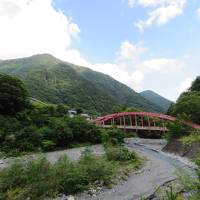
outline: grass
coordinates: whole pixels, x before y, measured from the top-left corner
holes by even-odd
[[[55,197],[59,194],[65,194],[67,195],[91,189],[89,188],[98,186],[105,187],[110,187],[114,183],[116,179],[122,178],[135,169],[139,168],[142,163],[141,159],[137,157],[135,153],[130,153],[125,147],[120,146],[108,147],[104,156],[98,156],[92,155],[90,151],[86,149],[78,162],[71,161],[65,156],[60,158],[55,164],[51,164],[46,158],[42,157],[38,159],[29,161],[26,164],[16,160],[12,165],[0,171],[0,199],[17,200],[27,199],[34,200],[40,200],[50,197]],[[118,156],[114,155],[110,152],[112,150],[118,151]]]

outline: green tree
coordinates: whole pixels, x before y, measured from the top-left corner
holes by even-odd
[[[192,91],[196,91],[200,92],[200,76],[199,76],[193,81],[192,85],[189,90]]]
[[[58,104],[56,108],[56,111],[59,116],[63,116],[66,115],[69,108],[69,107],[63,104]]]
[[[181,114],[186,114],[191,120],[192,121],[196,123],[200,124],[200,93],[196,92],[184,92],[179,98],[173,109],[173,111],[172,113],[176,115]]]
[[[172,115],[173,113],[173,109],[175,104],[173,103],[171,103],[166,113],[168,115]]]
[[[167,139],[170,140],[181,138],[181,137],[189,134],[191,130],[191,128],[187,125],[185,124],[185,120],[181,117],[183,116],[178,116],[176,120],[177,121],[172,122],[168,122],[167,127],[168,130],[167,135]]]
[[[115,105],[117,106],[113,106],[112,111],[113,113],[126,112],[141,112],[142,110],[138,108],[132,107],[123,106],[119,105]]]
[[[18,112],[25,110],[28,106],[29,105],[28,94],[25,88],[23,82],[18,79],[17,78],[6,75],[0,74],[0,114],[5,115],[14,115]]]

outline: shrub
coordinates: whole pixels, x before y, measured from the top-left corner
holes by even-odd
[[[125,137],[125,133],[121,130],[116,128],[112,129],[110,129],[105,131],[104,129],[102,134],[103,140],[103,142],[106,143],[110,144],[115,145],[123,143]]]
[[[102,142],[101,141],[101,133],[100,129],[93,124],[89,123],[85,118],[81,117],[76,117],[72,118],[69,118],[67,122],[69,127],[73,130],[72,131],[74,138],[75,141],[80,143],[89,142],[93,144]]]
[[[54,150],[56,145],[53,141],[49,140],[43,140],[42,143],[42,150],[46,151],[50,151]]]
[[[19,162],[15,162],[14,164],[7,168],[0,171],[0,199],[18,199],[20,200],[29,198],[35,200],[40,199],[44,199],[44,197],[53,196],[56,194],[56,190],[57,184],[55,176],[54,171],[51,164],[44,158],[41,158],[36,160],[30,161],[25,165]]]
[[[115,163],[111,162],[108,162],[105,157],[100,157],[92,155],[91,151],[87,149],[82,153],[82,155],[80,160],[80,164],[85,167],[86,173],[87,173],[90,180],[90,184],[96,181],[102,182],[103,180],[104,184],[109,185],[111,182],[111,178],[114,173],[115,175],[116,170],[116,166]]]
[[[106,148],[106,156],[108,160],[114,161],[118,161],[122,162],[127,161],[133,161],[137,159],[137,157],[135,153],[130,151],[126,148],[123,146],[110,146]]]
[[[66,116],[62,117],[53,117],[46,114],[41,113],[36,110],[33,110],[28,113],[20,113],[15,117],[5,117],[0,115],[0,128],[1,126],[0,135],[0,150],[10,155],[17,155],[24,152],[30,152],[43,150],[45,151],[63,148],[67,148],[75,144],[81,144],[85,143],[92,144],[100,143],[102,138],[100,129],[83,118],[79,117],[70,118]]]
[[[187,199],[194,200],[199,200],[200,198],[200,154],[197,159],[196,158],[195,163],[197,167],[192,173],[188,173],[184,171],[183,171],[178,174],[180,182],[184,188],[187,194]]]
[[[187,125],[185,124],[183,120],[177,119],[176,121],[172,122],[168,122],[167,127],[168,131],[167,134],[167,138],[168,140],[177,139],[181,137],[189,134],[191,130],[191,128]]]
[[[179,199],[179,194],[173,191],[172,185],[171,187],[170,185],[169,190],[166,191],[166,195],[164,196],[167,196],[162,199],[164,200],[179,200],[180,198]]]
[[[190,135],[183,136],[180,140],[183,144],[187,145],[191,145],[191,144],[196,142],[200,142],[200,131],[194,131],[189,134]]]
[[[96,186],[98,184],[109,186],[112,182],[113,178],[122,171],[124,170],[121,166],[123,161],[129,160],[137,162],[137,160],[133,158],[133,155],[126,156],[126,158],[122,157],[108,160],[106,156],[96,156],[92,155],[90,150],[86,149],[83,153],[79,161],[74,162],[69,160],[66,156],[63,156],[54,164],[49,163],[46,158],[41,158],[34,160],[28,161],[24,163],[16,161],[10,166],[0,171],[0,199],[15,199],[19,200],[23,199],[38,200],[46,199],[48,197],[54,197],[60,193],[68,195],[71,194],[88,189],[92,186]],[[124,168],[130,164],[125,162]],[[114,160],[120,160],[121,162],[116,161]]]

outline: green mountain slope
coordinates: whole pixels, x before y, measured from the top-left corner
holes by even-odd
[[[44,54],[42,55],[36,55],[31,57],[19,59],[8,60],[0,62],[0,73],[4,73],[16,76],[22,79],[30,93],[31,96],[45,102],[56,103],[64,103],[72,107],[80,107],[87,111],[92,113],[107,112],[111,112],[113,105],[123,105],[141,108],[147,111],[152,111],[159,112],[163,111],[160,107],[142,97],[142,96],[123,84],[104,74],[96,72],[84,67],[81,67],[61,61],[48,54]]]
[[[171,101],[167,99],[152,91],[148,90],[144,91],[140,93],[143,97],[152,102],[156,104],[161,107],[164,111],[167,111],[170,106],[172,102],[173,101]]]

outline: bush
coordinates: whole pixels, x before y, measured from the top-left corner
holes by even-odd
[[[113,129],[105,130],[104,129],[102,134],[103,140],[103,142],[106,143],[114,145],[117,145],[123,143],[125,137],[125,133],[121,130],[116,128]]]
[[[116,170],[116,166],[115,163],[111,162],[108,162],[106,158],[102,157],[99,157],[92,155],[91,150],[90,152],[87,148],[82,154],[80,161],[80,164],[85,168],[86,172],[87,173],[91,183],[96,182],[94,181],[102,182],[102,180],[105,185],[109,185],[111,182],[112,175],[115,174]]]
[[[188,173],[184,171],[183,171],[178,174],[179,176],[179,180],[184,189],[184,190],[187,194],[187,199],[192,200],[199,200],[200,198],[200,154],[197,159],[196,158],[195,163],[197,167],[192,173]]]
[[[180,140],[184,145],[192,145],[190,144],[197,142],[195,143],[199,143],[200,141],[200,131],[194,131],[192,132],[188,135],[182,137]]]
[[[134,161],[138,158],[137,157],[135,153],[130,151],[126,148],[123,146],[110,146],[106,148],[106,155],[108,160],[113,161],[118,161],[122,162],[129,161]]]
[[[44,199],[44,197],[53,196],[56,194],[56,190],[57,184],[55,176],[55,172],[52,167],[52,165],[44,158],[42,158],[37,160],[29,161],[26,166],[19,162],[14,163],[14,164],[7,168],[0,171],[0,199],[20,199],[18,200],[30,198],[34,200],[39,199]]]
[[[119,174],[125,172],[125,167],[132,166],[138,166],[138,160],[135,154],[128,152],[128,150],[123,147],[119,147],[115,146],[113,150],[120,152],[118,156],[113,156],[109,160],[107,156],[96,156],[92,155],[91,151],[87,149],[82,153],[80,160],[75,162],[70,160],[65,156],[60,157],[60,158],[55,164],[51,164],[46,158],[41,158],[34,160],[28,161],[24,163],[17,161],[7,168],[0,170],[0,199],[15,199],[20,200],[25,199],[36,200],[45,199],[48,197],[54,197],[60,194],[65,194],[67,195],[86,190],[92,187],[98,186],[99,183],[102,186],[111,186],[113,179],[116,175],[119,179]],[[125,161],[132,161],[130,163]],[[132,170],[136,167],[132,168]]]
[[[100,129],[93,124],[89,123],[85,118],[81,117],[76,117],[68,119],[67,123],[70,128],[72,129],[73,136],[75,141],[79,143],[89,142],[93,144],[102,142],[101,141],[101,133]]]
[[[171,113],[176,116],[180,114],[182,115],[184,114],[188,116],[191,121],[195,123],[200,124],[200,92],[198,91],[187,91],[189,92],[184,92],[178,99],[176,103],[173,107]]]
[[[114,165],[114,164],[101,157],[96,157],[92,155],[85,155],[87,156],[82,156],[82,157],[78,164],[70,161],[65,157],[62,157],[58,162],[56,167],[58,172],[57,176],[60,177],[59,180],[58,189],[60,193],[69,194],[70,194],[85,190],[89,188],[89,186],[93,185],[95,181],[101,182],[105,185],[107,185],[111,183],[112,176],[115,174]]]
[[[175,120],[177,121],[172,122],[168,122],[167,127],[168,131],[167,134],[167,138],[168,140],[177,139],[181,137],[189,134],[191,130],[191,128],[187,125],[185,124],[183,120],[179,119]]]
[[[62,157],[54,164],[49,163],[45,158],[42,158],[30,161],[24,165],[20,162],[16,162],[9,167],[0,171],[0,199],[28,199],[33,200],[44,199],[47,197],[54,197],[60,193],[65,194],[71,194],[88,189],[92,185],[94,185],[96,181],[100,182],[104,185],[109,185],[113,177],[116,173],[116,164],[107,160],[103,157],[96,157],[92,155],[82,155],[80,162],[73,162],[69,160],[64,156]]]
[[[53,141],[49,140],[43,140],[42,143],[42,149],[45,151],[50,151],[54,150],[56,145]]]
[[[34,109],[34,110],[22,113],[20,113],[15,117],[5,117],[0,115],[0,150],[10,155],[17,155],[21,153],[28,152],[40,151],[41,150],[45,151],[59,149],[63,148],[67,148],[75,144],[81,144],[85,143],[92,144],[100,143],[102,139],[102,133],[99,128],[94,125],[83,118],[79,117],[70,118],[66,116],[62,117],[53,117],[46,114],[42,114],[41,112]]]

